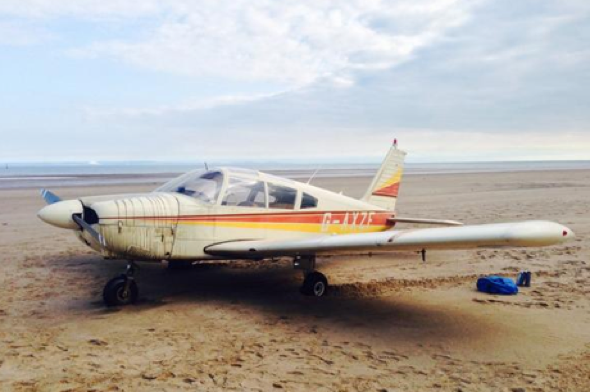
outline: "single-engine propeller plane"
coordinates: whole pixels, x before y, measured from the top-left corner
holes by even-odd
[[[135,261],[146,261],[178,263],[216,259],[221,260],[247,259],[252,260],[284,256],[293,258],[294,267],[303,270],[304,276],[301,292],[306,295],[322,297],[328,290],[328,279],[315,269],[317,256],[351,252],[419,251],[424,256],[427,250],[512,247],[536,247],[560,244],[574,237],[574,233],[562,224],[546,221],[532,221],[475,225],[463,225],[457,221],[398,217],[394,211],[402,176],[405,153],[394,143],[364,196],[359,200],[303,183],[252,170],[224,168],[190,172],[168,182],[151,193],[85,197],[64,201],[49,191],[43,189],[42,196],[49,205],[38,211],[39,218],[52,225],[73,231],[81,241],[107,258],[128,260],[126,273],[111,279],[104,288],[103,299],[108,306],[118,306],[133,303],[138,298],[138,289],[134,274],[137,268]],[[400,222],[448,226],[406,230],[394,230],[395,225]]]

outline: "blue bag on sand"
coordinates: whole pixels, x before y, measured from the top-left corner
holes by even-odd
[[[513,295],[518,293],[518,287],[512,279],[498,276],[486,276],[478,279],[477,283],[477,287],[478,291],[492,294],[509,295]]]

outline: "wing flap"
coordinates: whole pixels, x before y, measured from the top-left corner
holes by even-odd
[[[559,244],[574,237],[574,233],[568,228],[557,223],[546,221],[528,221],[524,222],[477,225],[383,232],[340,235],[327,235],[288,240],[246,240],[220,243],[209,246],[204,250],[209,254],[223,257],[250,258],[329,253],[343,251],[410,251],[438,249],[457,249],[509,247],[535,247]]]

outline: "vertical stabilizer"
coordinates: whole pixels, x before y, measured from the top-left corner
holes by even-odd
[[[407,153],[397,148],[397,142],[394,141],[392,146],[362,200],[377,206],[393,211],[397,200],[400,185],[403,172],[404,160]]]

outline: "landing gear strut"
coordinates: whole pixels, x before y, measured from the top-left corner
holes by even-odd
[[[118,276],[110,280],[105,286],[103,290],[103,300],[107,306],[122,306],[134,303],[137,299],[139,294],[137,284],[135,281],[134,276],[139,268],[133,261],[129,261],[127,266],[126,273]]]
[[[294,268],[303,270],[304,274],[304,280],[300,290],[303,295],[310,296],[321,297],[326,295],[328,290],[328,282],[326,276],[315,270],[315,256],[298,256],[293,260]]]

